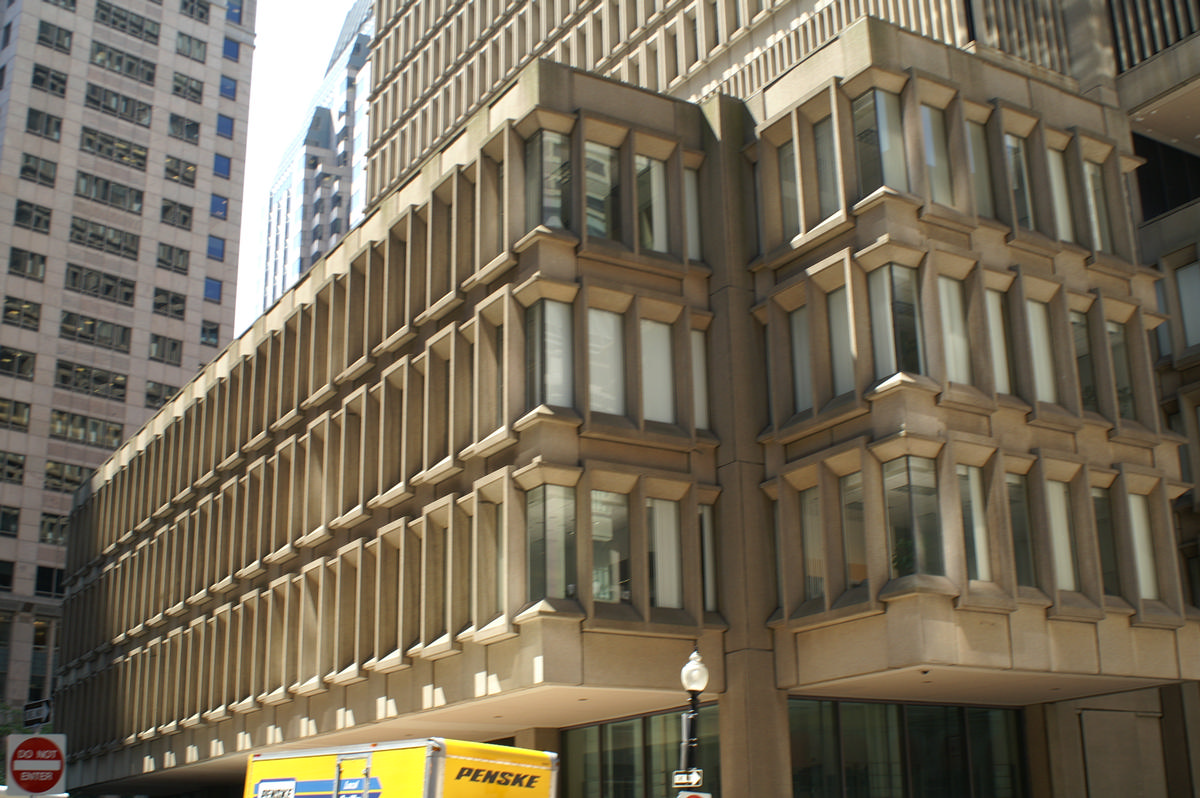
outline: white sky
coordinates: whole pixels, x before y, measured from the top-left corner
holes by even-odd
[[[284,150],[307,121],[302,118],[321,81],[346,14],[355,0],[258,0],[255,49],[251,86],[250,110],[236,308],[235,335],[239,334],[258,317],[261,306],[268,198],[270,187]]]

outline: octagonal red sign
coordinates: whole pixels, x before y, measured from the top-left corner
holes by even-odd
[[[65,773],[65,735],[9,735],[8,740],[8,758],[9,794],[19,794],[40,795],[61,790]]]

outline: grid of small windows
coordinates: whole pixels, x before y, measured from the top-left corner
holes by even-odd
[[[159,42],[159,23],[123,8],[111,4],[102,0],[97,0],[95,11],[95,21],[139,39],[155,44]]]
[[[171,113],[169,119],[168,131],[170,136],[176,138],[195,144],[199,142],[199,133],[200,123],[196,121],[177,114]]]
[[[46,255],[29,251],[11,246],[8,273],[39,282],[43,281],[45,273],[46,261]]]
[[[25,329],[38,330],[40,325],[41,304],[17,297],[6,295],[4,300],[3,319],[4,324],[15,326]]]
[[[112,322],[87,316],[70,311],[62,311],[59,337],[69,340],[73,340],[103,348],[126,353],[130,352],[131,328]]]
[[[51,220],[51,209],[37,204],[22,200],[17,200],[14,217],[15,226],[32,230],[36,232],[45,233],[49,232]]]
[[[62,118],[34,108],[30,108],[27,113],[26,132],[44,138],[54,141],[61,140]]]
[[[210,6],[209,0],[181,0],[180,5],[180,11],[184,14],[205,23],[209,22]]]
[[[64,53],[70,53],[72,42],[72,31],[58,26],[44,20],[40,20],[38,29],[37,40],[38,45],[46,46]]]
[[[138,215],[142,214],[144,192],[140,189],[81,171],[77,173],[75,195]]]
[[[20,511],[18,507],[6,506],[0,506],[0,535],[8,537],[16,537],[18,533],[19,527]]]
[[[44,488],[49,491],[72,493],[80,487],[90,476],[93,469],[82,465],[50,460],[46,462]]]
[[[31,407],[29,403],[7,398],[0,398],[0,428],[22,431],[27,431],[29,426]]]
[[[133,260],[137,260],[140,243],[140,236],[114,227],[78,217],[72,217],[70,241],[90,248],[118,255]]]
[[[65,594],[63,586],[65,571],[61,569],[43,566],[38,566],[36,570],[35,585],[35,596],[51,598],[62,598]]]
[[[68,263],[63,286],[69,290],[131,307],[134,303],[136,282],[132,280],[77,264]]]
[[[153,300],[153,313],[177,319],[185,318],[186,299],[185,295],[160,288],[155,288]]]
[[[98,41],[93,41],[90,57],[91,63],[111,71],[131,78],[148,85],[153,85],[156,77],[156,63],[139,57]]]
[[[197,165],[177,157],[166,155],[165,175],[166,179],[191,187],[195,185]]]
[[[151,334],[149,359],[177,366],[182,363],[182,341],[157,334]]]
[[[159,243],[156,266],[159,268],[185,275],[189,272],[190,251],[164,243]]]
[[[145,397],[145,406],[149,408],[160,408],[173,396],[179,391],[177,387],[154,381],[147,381]]]
[[[26,180],[50,187],[54,186],[56,178],[57,163],[28,153],[22,153],[20,172],[20,178]]]
[[[62,360],[56,362],[55,387],[78,393],[93,395],[122,402],[126,399],[127,376],[103,369]]]
[[[148,153],[146,146],[90,128],[83,127],[79,149],[110,161],[128,166],[141,171],[145,171]]]
[[[55,545],[65,545],[67,533],[69,521],[69,516],[49,513],[43,513],[41,519],[39,530],[39,543]]]
[[[32,72],[31,83],[32,87],[58,97],[65,97],[67,78],[67,74],[40,64],[35,64]]]
[[[204,320],[201,322],[200,339],[200,344],[215,347],[219,344],[219,323],[215,321]]]
[[[32,380],[36,361],[36,354],[7,346],[0,346],[0,374],[22,380]]]
[[[44,0],[42,1],[68,10],[74,12],[76,9],[76,0]]]
[[[58,409],[51,409],[50,437],[108,449],[116,448],[123,439],[123,425],[119,423]]]
[[[0,482],[16,484],[22,484],[24,479],[25,459],[25,455],[16,453],[0,451]]]
[[[176,71],[173,76],[172,93],[191,102],[198,103],[202,102],[204,82]]]
[[[108,114],[143,127],[149,127],[151,123],[152,106],[133,97],[128,96],[94,84],[88,83],[85,94],[85,107]]]
[[[178,32],[177,38],[176,52],[190,59],[203,63],[206,61],[206,42],[182,32]]]
[[[173,200],[166,199],[162,201],[160,219],[163,223],[186,230],[192,230],[193,211],[192,207]]]

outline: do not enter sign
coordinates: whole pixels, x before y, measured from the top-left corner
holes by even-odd
[[[65,735],[50,734],[46,735],[8,735],[7,740],[8,795],[43,795],[53,792],[61,792],[65,781],[65,754],[66,740]]]

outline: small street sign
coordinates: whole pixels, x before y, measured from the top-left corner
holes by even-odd
[[[703,785],[703,773],[701,769],[694,768],[689,770],[678,770],[673,772],[672,786],[676,788],[694,789]]]
[[[51,716],[51,701],[48,699],[41,700],[27,703],[24,706],[24,725],[31,726],[42,724],[48,722]]]
[[[41,795],[60,791],[65,779],[65,758],[66,736],[59,734],[45,735],[7,735],[7,770],[9,795]]]

